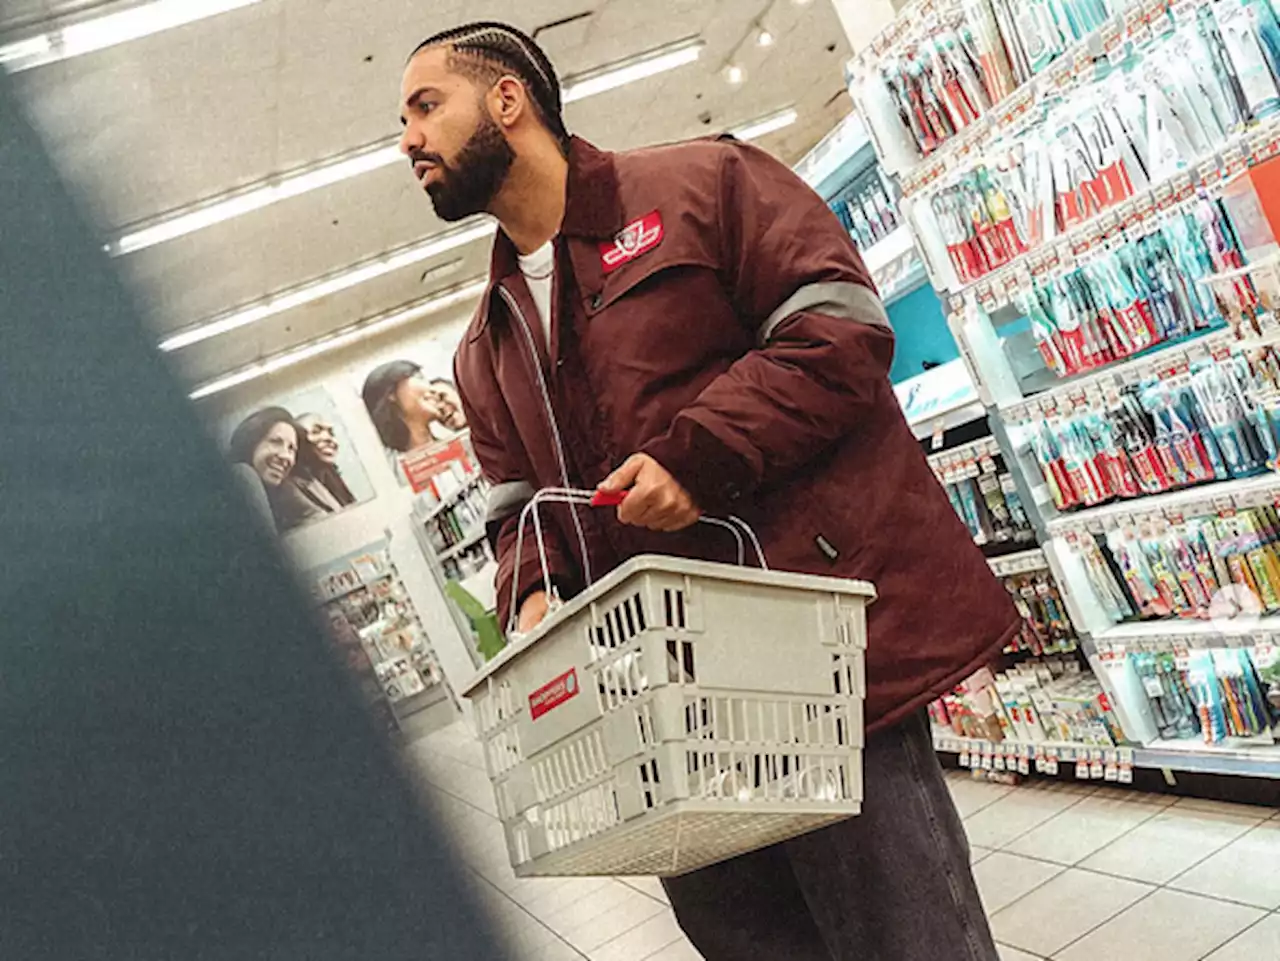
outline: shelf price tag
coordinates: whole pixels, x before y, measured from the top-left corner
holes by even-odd
[[[1118,753],[1118,782],[1125,784],[1132,784],[1134,777],[1133,771],[1134,767],[1134,750],[1127,748],[1121,748]]]
[[[1100,780],[1104,778],[1105,770],[1102,751],[1096,749],[1089,752],[1089,774],[1092,779]]]

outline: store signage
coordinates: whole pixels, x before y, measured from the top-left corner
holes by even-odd
[[[610,273],[659,245],[664,237],[664,228],[660,213],[656,210],[628,225],[610,242],[599,244],[604,274]]]
[[[465,446],[461,440],[455,440],[425,447],[401,456],[401,466],[412,490],[417,494],[429,489],[433,479],[440,474],[452,469],[453,463],[462,462],[465,473],[471,473],[470,461]]]
[[[578,695],[580,689],[575,668],[571,669],[529,695],[530,718],[535,721],[557,707]]]

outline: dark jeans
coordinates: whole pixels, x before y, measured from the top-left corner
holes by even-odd
[[[664,882],[679,924],[707,961],[988,961],[999,961],[970,868],[968,842],[932,746],[924,713],[869,738],[864,754],[865,798],[861,815],[817,832]]]

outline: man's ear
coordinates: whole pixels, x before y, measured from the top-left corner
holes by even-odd
[[[524,85],[519,79],[508,75],[501,78],[492,89],[491,106],[495,121],[506,129],[510,129],[523,115],[528,108],[529,98]]]

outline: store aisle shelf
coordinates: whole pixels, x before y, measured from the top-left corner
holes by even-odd
[[[1189,773],[1234,775],[1280,779],[1280,745],[1265,745],[1246,747],[1209,745],[1196,741],[1158,742],[1149,747],[1101,746],[1059,741],[1032,742],[1011,740],[996,742],[954,736],[944,732],[934,731],[934,746],[938,752],[959,754],[964,766],[991,771],[1058,774],[1062,764],[1087,765],[1087,777],[1075,772],[1079,780],[1099,780],[1123,783],[1129,780],[1124,769],[1164,770]]]
[[[1014,575],[1049,569],[1048,561],[1042,549],[1037,548],[989,559],[988,563],[995,575],[999,577],[1008,577]]]
[[[917,437],[924,438],[934,433],[941,424],[942,430],[950,430],[986,416],[986,411],[961,359],[956,359],[896,385],[894,389],[910,426]]]
[[[1205,484],[1177,491],[1117,502],[1060,515],[1046,523],[1051,536],[1062,536],[1072,532],[1102,533],[1110,526],[1119,525],[1122,518],[1127,526],[1130,518],[1139,523],[1148,519],[1163,518],[1174,522],[1181,518],[1260,506],[1271,503],[1280,493],[1280,474],[1272,472],[1257,477]]]
[[[1132,358],[1077,377],[1065,379],[1033,397],[1000,405],[1000,414],[1010,425],[1038,420],[1042,414],[1063,409],[1069,409],[1121,385],[1135,384],[1141,380],[1198,360],[1207,359],[1223,348],[1248,349],[1254,341],[1237,341],[1230,330],[1219,328],[1155,346]]]
[[[438,560],[442,563],[452,559],[462,554],[481,543],[486,537],[485,528],[481,527],[469,534],[457,543],[438,553]]]
[[[1107,630],[1095,634],[1093,639],[1097,645],[1116,645],[1155,642],[1171,647],[1181,645],[1204,648],[1219,640],[1227,646],[1239,646],[1242,641],[1271,636],[1280,636],[1280,614],[1262,617],[1240,617],[1235,619],[1154,621],[1118,624]]]
[[[1037,274],[1036,264],[1048,272],[1048,265],[1056,265],[1057,272],[1066,272],[1081,258],[1101,246],[1104,237],[1119,228],[1149,228],[1193,204],[1201,193],[1215,198],[1234,174],[1245,168],[1257,142],[1275,139],[1280,133],[1280,120],[1271,119],[1231,136],[1175,173],[1077,224],[1060,236],[1019,255],[982,277],[961,284],[950,293],[957,295],[972,295],[988,312],[1011,302],[1013,292],[1023,287],[1033,274]],[[1214,183],[1204,183],[1201,171],[1212,168],[1220,178]]]
[[[482,475],[477,473],[463,485],[444,497],[435,505],[429,511],[423,518],[423,523],[428,523],[459,502],[465,495],[482,481]]]
[[[868,272],[875,275],[896,260],[910,253],[914,248],[914,238],[909,227],[904,223],[895,229],[876,244],[862,252],[863,262]]]
[[[1063,90],[1093,70],[1093,53],[1112,47],[1112,37],[1126,39],[1126,23],[1123,15],[1117,14],[1101,27],[1072,44],[1050,67],[1023,83],[932,153],[922,157],[909,170],[895,171],[901,176],[905,195],[910,195],[953,169],[973,153],[982,149],[996,136],[1033,105],[1041,94]],[[925,22],[925,14],[935,7],[934,0],[922,0],[902,7],[895,19],[853,61],[856,68],[865,69],[868,60],[881,58],[888,50],[901,43],[913,25]]]

